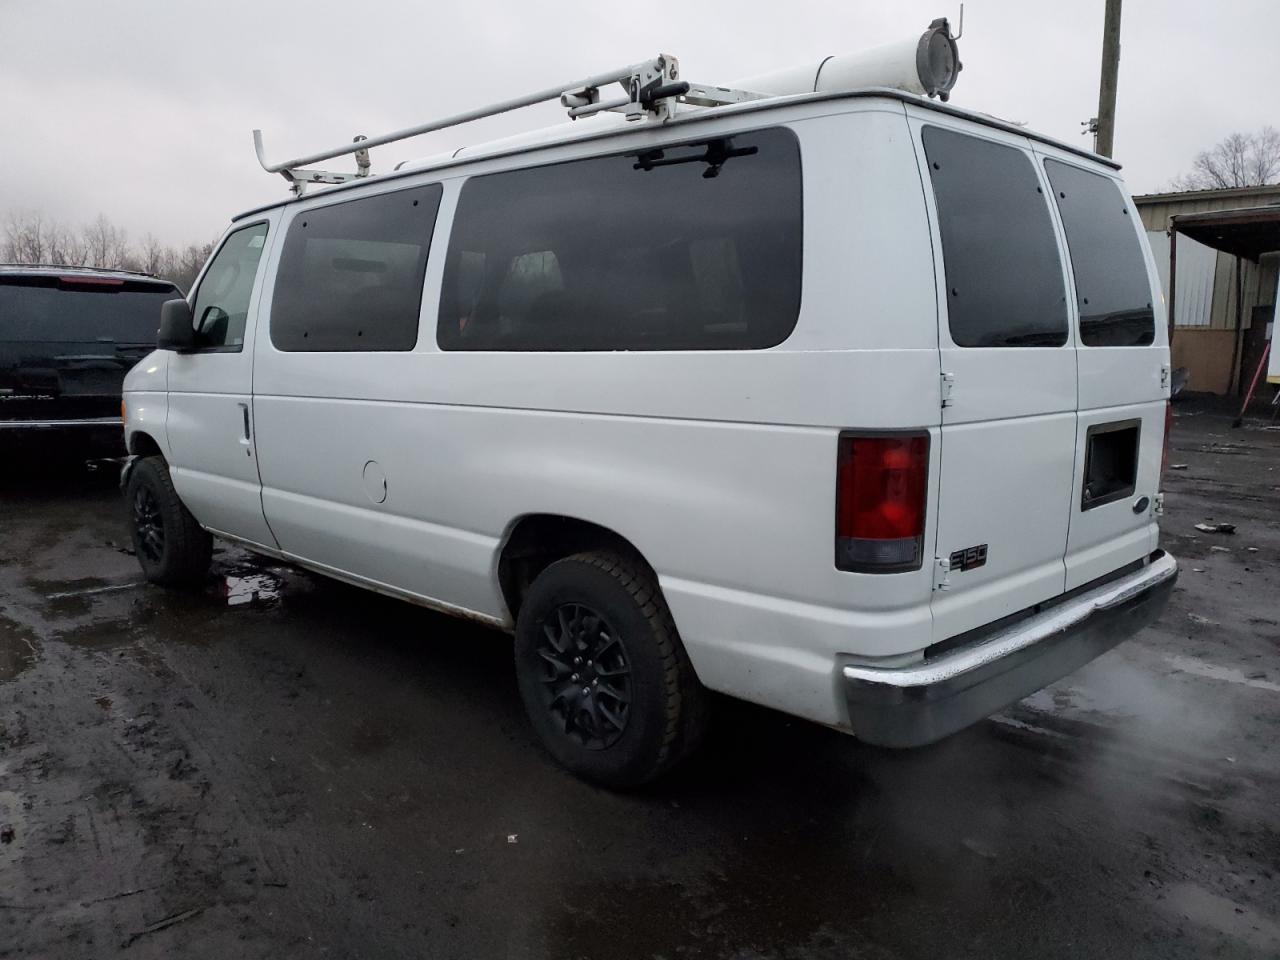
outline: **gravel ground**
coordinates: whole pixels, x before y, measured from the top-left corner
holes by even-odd
[[[1184,563],[1178,588],[1162,622],[1059,684],[940,744],[912,752],[879,751],[824,729],[741,704],[720,701],[711,741],[696,761],[641,795],[610,795],[563,774],[537,748],[518,703],[506,636],[224,549],[206,591],[179,595],[140,585],[111,471],[29,469],[0,488],[0,957],[551,957],[555,958],[1274,957],[1280,954],[1280,534],[1280,433],[1188,405],[1178,410],[1167,489],[1165,543]],[[1234,522],[1235,535],[1198,532],[1195,523]]]

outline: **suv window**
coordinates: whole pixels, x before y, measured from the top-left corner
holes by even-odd
[[[427,256],[443,187],[438,183],[347,201],[302,212],[294,219],[284,240],[271,311],[270,327],[272,343],[281,351],[407,351],[416,346]]]
[[[1081,342],[1088,346],[1140,346],[1154,343],[1154,314],[1146,263],[1135,226],[1120,188],[1109,178],[1060,161],[1046,159],[1045,166],[1063,222],[1072,264],[1079,308]]]
[[[794,133],[778,128],[655,149],[475,177],[465,183],[460,196],[445,267],[438,325],[438,343],[446,350],[589,351],[594,350],[730,350],[767,348],[784,341],[794,329],[799,313],[803,238],[799,148]]]
[[[229,235],[212,259],[196,291],[192,310],[197,349],[222,352],[237,352],[242,350],[250,297],[268,230],[266,222],[248,226]]]
[[[162,302],[183,296],[172,284],[155,281],[76,275],[14,274],[0,276],[0,341],[37,342],[114,342],[118,344],[154,345]]]
[[[1013,147],[930,126],[922,134],[937,210],[944,259],[949,325],[953,342],[962,347],[1063,346],[1068,338],[1068,320],[1061,262],[1050,214],[1033,164],[1027,155]]]

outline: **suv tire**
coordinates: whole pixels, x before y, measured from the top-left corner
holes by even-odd
[[[692,751],[700,741],[706,725],[706,694],[698,681],[652,571],[641,560],[613,552],[589,552],[552,562],[533,582],[519,610],[514,647],[518,686],[529,717],[543,745],[562,765],[583,778],[613,788],[632,788],[654,779]]]
[[[134,551],[148,582],[169,586],[196,584],[203,580],[209,568],[212,552],[212,537],[202,529],[175,492],[165,460],[158,455],[138,459],[130,473],[126,489],[126,499],[131,512],[130,527]]]

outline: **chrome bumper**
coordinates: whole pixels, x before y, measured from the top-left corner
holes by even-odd
[[[900,668],[878,668],[847,664],[842,671],[852,732],[865,742],[890,747],[909,747],[931,743],[972,724],[1071,673],[1155,620],[1163,610],[1177,577],[1177,562],[1171,555],[1159,550],[1142,569],[1055,605],[979,641],[918,664]]]

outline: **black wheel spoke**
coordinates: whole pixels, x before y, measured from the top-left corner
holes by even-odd
[[[164,536],[163,519],[157,499],[151,490],[142,485],[136,492],[133,504],[134,523],[138,536],[139,551],[151,562],[160,562],[164,552]]]
[[[606,696],[621,704],[626,704],[628,699],[625,693],[605,683],[601,683],[595,688],[597,697]]]
[[[601,716],[616,730],[621,730],[625,722],[624,718],[609,708],[603,701],[597,700],[598,710]]]

